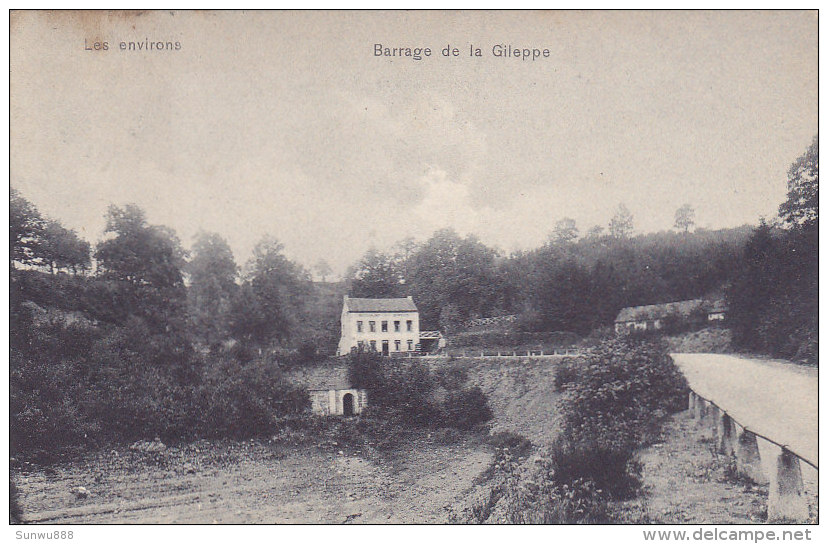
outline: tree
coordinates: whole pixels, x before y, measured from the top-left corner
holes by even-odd
[[[95,253],[99,277],[115,283],[116,291],[113,306],[125,313],[142,317],[153,329],[163,331],[180,325],[185,315],[186,294],[183,275],[186,254],[174,232],[166,227],[148,224],[143,210],[131,203],[122,208],[113,205],[108,208],[105,233],[114,235],[99,243]]]
[[[495,308],[502,306],[503,280],[498,267],[498,255],[496,251],[485,246],[474,236],[460,237],[453,229],[443,229],[438,231],[412,254],[405,265],[406,274],[405,285],[418,304],[422,328],[437,328],[440,324],[440,315],[443,308],[450,304],[456,305],[459,320],[490,315]]]
[[[13,268],[15,262],[31,266],[43,264],[42,257],[40,250],[45,223],[42,217],[36,208],[16,190],[13,187],[10,191],[10,263]]]
[[[283,253],[283,245],[273,237],[265,236],[255,246],[253,256],[246,266],[245,280],[233,305],[230,329],[234,336],[262,348],[277,342],[282,343],[288,341],[297,323],[301,320],[304,309],[304,301],[310,293],[310,278],[307,271],[287,258]]]
[[[349,275],[351,279],[349,291],[351,296],[369,298],[391,298],[401,296],[402,292],[402,279],[397,260],[390,256],[371,247]]]
[[[40,249],[44,260],[49,266],[51,271],[65,269],[75,271],[88,269],[90,265],[90,245],[87,241],[80,239],[74,231],[66,229],[59,222],[52,220],[46,220],[42,236],[43,240]]]
[[[595,225],[587,231],[586,238],[590,240],[596,240],[604,236],[604,230],[603,226],[599,225]]]
[[[779,206],[779,215],[785,225],[791,226],[815,227],[818,222],[819,197],[818,182],[818,166],[819,158],[818,135],[816,135],[806,152],[793,163],[788,171],[788,180],[787,184],[788,190],[786,201]]]
[[[238,269],[233,257],[232,251],[226,241],[217,234],[200,231],[196,236],[192,251],[193,255],[186,268],[190,281],[187,295],[189,319],[196,336],[209,346],[215,345],[228,337],[228,322],[231,305],[238,291],[237,279]]]
[[[818,362],[818,215],[818,137],[815,137],[809,149],[793,163],[788,172],[788,199],[778,208],[784,229],[774,229],[763,221],[750,238],[745,248],[743,259],[727,293],[729,304],[728,320],[733,333],[734,343],[739,347],[781,357]]]
[[[617,209],[609,224],[610,235],[614,238],[619,239],[624,239],[629,238],[633,231],[633,216],[624,204],[620,204]]]
[[[780,253],[780,243],[772,228],[763,219],[746,244],[741,265],[727,292],[728,306],[728,323],[733,332],[734,342],[741,347],[761,351],[763,340],[755,331],[769,302],[775,297],[776,287],[780,280],[782,260]]]
[[[535,307],[539,313],[543,331],[568,331],[580,334],[586,334],[593,327],[594,309],[588,296],[592,291],[589,270],[574,260],[569,259],[564,261],[557,261],[544,268],[539,282]]]
[[[320,277],[322,282],[325,282],[328,275],[332,274],[332,269],[329,263],[324,259],[320,259],[314,266],[314,270],[319,277]]]
[[[674,224],[675,228],[682,230],[686,233],[695,225],[695,211],[689,204],[685,204],[676,210],[675,217],[675,222]]]
[[[578,238],[578,231],[575,220],[567,217],[566,217],[556,222],[551,238],[554,243],[561,245],[572,243]]]
[[[454,304],[448,304],[440,310],[439,321],[440,329],[448,334],[452,334],[458,331],[463,325],[463,321],[461,317],[459,308]]]

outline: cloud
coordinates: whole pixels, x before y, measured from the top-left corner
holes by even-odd
[[[452,227],[461,234],[476,232],[479,228],[482,215],[481,211],[474,209],[471,203],[469,186],[465,184],[449,179],[447,171],[434,167],[418,180],[424,189],[424,197],[413,209],[413,213],[419,222],[423,231],[430,233],[441,228]]]

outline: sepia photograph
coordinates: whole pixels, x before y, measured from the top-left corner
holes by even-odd
[[[810,540],[818,522],[818,10],[516,10],[13,10],[9,11],[9,517],[16,540],[43,539],[38,527],[55,527],[54,540],[78,540],[83,526],[258,525],[539,525],[636,526],[634,540]]]

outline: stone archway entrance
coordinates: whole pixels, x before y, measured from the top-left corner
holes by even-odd
[[[343,397],[343,415],[350,416],[354,415],[354,396],[350,393],[346,393]]]

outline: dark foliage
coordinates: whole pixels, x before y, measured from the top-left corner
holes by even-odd
[[[478,387],[465,388],[466,377],[464,370],[433,372],[422,362],[416,359],[396,359],[384,358],[375,353],[355,352],[349,356],[349,379],[354,387],[367,389],[371,400],[371,413],[378,417],[396,420],[404,424],[422,427],[451,427],[459,429],[469,429],[492,418],[492,413],[485,395]],[[438,388],[445,392],[442,399],[434,398]]]
[[[739,348],[817,364],[818,358],[818,135],[809,148],[788,170],[788,199],[780,206],[779,213],[783,228],[775,228],[763,221],[753,232],[744,248],[742,263],[727,293],[729,306],[728,323],[733,332],[733,341]]]
[[[610,325],[622,307],[696,298],[718,291],[731,280],[740,260],[741,249],[750,232],[750,227],[712,231],[697,228],[694,232],[662,232],[631,237],[627,234],[612,236],[595,233],[576,240],[572,235],[578,230],[570,225],[541,248],[504,257],[472,237],[463,238],[450,230],[439,231],[423,244],[410,244],[402,251],[387,255],[372,249],[351,272],[350,293],[354,296],[383,297],[413,295],[421,312],[421,329],[438,329],[456,336],[468,319],[509,314],[519,314],[515,329],[525,332],[545,332],[564,331],[583,335],[598,327]]]
[[[580,367],[582,363],[581,359],[569,357],[565,357],[558,364],[555,369],[554,378],[554,385],[557,391],[562,391],[570,384],[574,382],[582,371]]]
[[[79,278],[69,283],[60,278],[29,271],[17,271],[19,281],[13,281],[10,342],[10,450],[13,455],[47,461],[91,447],[157,437],[165,441],[218,436],[248,437],[272,433],[282,419],[308,408],[307,394],[283,382],[277,364],[251,363],[247,365],[221,355],[199,356],[185,339],[173,331],[156,332],[139,317],[130,315],[123,325],[91,321],[40,300],[49,308],[49,312],[25,299],[27,293],[37,292],[52,279],[49,301],[61,301],[68,297],[59,290],[64,284],[82,290],[86,282],[103,281]],[[24,294],[16,288],[26,285]]]
[[[492,420],[493,414],[488,404],[488,399],[479,387],[470,387],[472,388],[450,391],[442,404],[442,414],[444,425],[463,430],[469,430],[481,423]]]
[[[90,244],[79,238],[74,231],[64,228],[59,222],[43,217],[32,203],[21,196],[13,187],[10,191],[10,262],[13,269],[16,264],[32,267],[46,268],[52,273],[63,270],[75,273],[87,270],[90,265]]]
[[[23,522],[22,515],[22,511],[19,504],[19,492],[11,477],[10,480],[9,502],[10,512],[9,524],[19,524]]]
[[[727,324],[732,329],[734,344],[743,349],[814,363],[818,363],[818,233],[815,226],[797,227],[787,230],[775,229],[764,223],[757,228],[745,247],[743,265],[727,292],[729,309]]]
[[[637,468],[632,461],[633,452],[649,440],[660,418],[665,414],[683,409],[686,401],[687,383],[667,353],[664,342],[627,337],[614,339],[599,345],[578,361],[566,361],[556,382],[566,392],[562,402],[563,427],[551,453],[558,483],[569,483],[580,479],[594,481],[597,487],[615,496],[624,496],[635,488]]]

